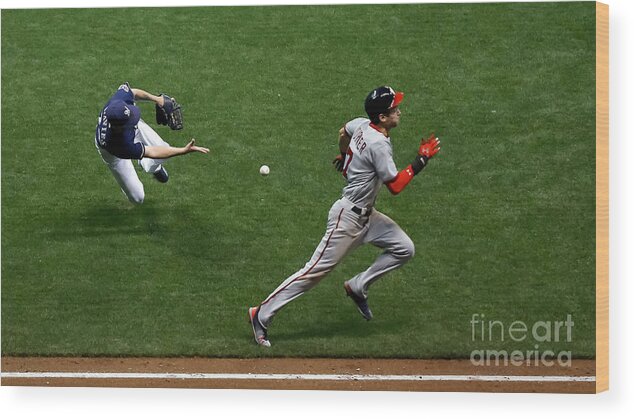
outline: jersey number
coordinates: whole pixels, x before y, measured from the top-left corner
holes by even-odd
[[[347,171],[350,164],[352,160],[353,156],[352,150],[349,147],[348,150],[347,150],[344,162],[344,166],[342,172],[343,176],[347,178]]]

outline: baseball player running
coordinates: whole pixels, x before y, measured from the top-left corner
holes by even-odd
[[[145,172],[152,173],[157,180],[163,183],[168,182],[169,176],[163,165],[164,159],[193,152],[208,153],[209,149],[196,146],[194,138],[184,147],[172,147],[166,142],[145,122],[140,117],[140,110],[135,104],[135,100],[148,100],[156,103],[156,119],[159,124],[167,125],[174,130],[183,128],[181,108],[173,98],[166,95],[156,96],[140,89],[132,88],[126,83],[119,87],[103,108],[99,116],[95,134],[95,144],[104,162],[108,166],[123,192],[132,203],[141,204],[144,200],[144,188],[136,173],[131,160],[137,160]]]
[[[395,195],[401,192],[439,150],[440,140],[433,135],[422,141],[417,154],[412,163],[399,173],[394,164],[390,132],[400,121],[399,105],[403,98],[403,92],[395,92],[390,86],[381,86],[369,93],[365,101],[365,109],[369,119],[357,118],[346,123],[339,131],[339,148],[341,153],[333,163],[347,180],[342,197],[334,203],[329,212],[326,232],[311,258],[304,267],[289,277],[258,306],[249,308],[248,313],[256,343],[269,348],[268,329],[277,311],[315,286],[351,251],[361,245],[370,243],[384,250],[370,267],[344,283],[345,293],[353,300],[362,316],[367,320],[371,320],[373,316],[368,304],[368,291],[370,286],[383,275],[405,264],[414,254],[414,244],[404,231],[391,219],[374,208],[376,198],[383,184]]]

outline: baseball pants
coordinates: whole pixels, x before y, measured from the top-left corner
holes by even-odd
[[[107,151],[97,146],[97,149],[101,156],[103,161],[109,168],[122,191],[131,202],[137,204],[143,203],[144,199],[144,188],[130,159],[121,159],[111,154]],[[139,120],[134,140],[136,143],[140,142],[147,146],[169,146],[149,125],[142,120]],[[139,160],[139,164],[146,173],[153,173],[161,169],[164,159],[158,159],[144,158]]]
[[[363,244],[370,243],[384,250],[369,268],[352,278],[349,283],[353,292],[367,299],[369,287],[383,275],[401,266],[413,257],[415,251],[413,241],[391,218],[374,209],[369,216],[361,216],[351,210],[355,205],[344,197],[334,203],[330,210],[325,234],[308,263],[301,269],[286,279],[260,306],[259,319],[263,326],[267,327],[280,309],[315,286],[351,251]]]

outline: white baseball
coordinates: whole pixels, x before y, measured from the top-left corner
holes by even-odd
[[[270,168],[266,165],[262,165],[260,168],[260,174],[263,176],[267,176],[270,172]]]

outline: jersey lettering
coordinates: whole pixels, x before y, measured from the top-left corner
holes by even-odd
[[[97,138],[98,142],[101,147],[106,147],[107,143],[107,136],[108,120],[105,114],[105,112],[103,112],[98,124],[98,134]]]
[[[367,145],[363,138],[363,134],[362,131],[358,131],[353,137],[352,140],[357,148],[357,149],[360,155],[363,152]]]

